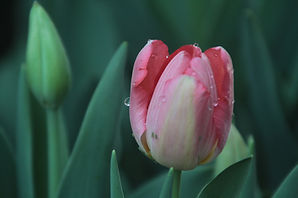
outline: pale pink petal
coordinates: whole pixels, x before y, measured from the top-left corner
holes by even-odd
[[[197,83],[193,77],[185,75],[180,75],[166,83],[167,85],[165,91],[165,101],[160,100],[152,101],[160,104],[158,108],[160,109],[159,114],[153,116],[158,116],[157,124],[160,128],[156,131],[148,129],[147,139],[151,149],[151,154],[156,161],[168,167],[174,167],[175,169],[186,170],[192,169],[197,166],[199,158],[198,157],[198,147],[200,139],[196,130],[197,122],[195,114],[197,110],[202,110],[208,104],[209,95],[204,87]],[[204,121],[203,116],[200,121]],[[151,124],[147,123],[150,127]],[[200,109],[196,109],[197,106]]]
[[[168,85],[170,81],[178,76],[183,74],[185,70],[189,67],[190,59],[191,58],[188,52],[184,51],[180,51],[171,61],[166,68],[163,73],[155,89],[148,109],[147,120],[147,125],[148,131],[157,133],[158,136],[159,134],[159,129],[162,127],[163,123],[162,119],[158,117],[163,115],[162,114],[166,112],[166,111],[162,109],[164,108],[165,104],[166,104],[171,101],[171,99],[167,93],[168,91],[167,85]],[[148,143],[150,149],[150,140]]]
[[[167,58],[168,54],[168,49],[166,45],[161,41],[157,40],[150,40],[146,45],[140,52],[137,57],[134,65],[131,83],[130,104],[130,119],[133,132],[137,142],[142,150],[145,151],[143,144],[142,146],[141,138],[143,134],[146,130],[146,121],[147,111],[153,92],[162,72],[164,71],[166,64],[164,64]]]

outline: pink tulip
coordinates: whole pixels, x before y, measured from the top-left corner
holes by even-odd
[[[133,70],[131,87],[130,104],[130,120],[134,136],[141,150],[149,156],[161,164],[168,167],[173,167],[178,170],[189,170],[195,168],[197,165],[206,163],[212,160],[220,153],[224,146],[230,129],[232,116],[234,99],[233,88],[233,68],[231,59],[228,53],[221,47],[215,47],[209,49],[203,53],[199,47],[195,45],[186,45],[180,48],[169,56],[168,48],[162,41],[156,40],[149,40],[145,47],[141,50],[136,59]]]

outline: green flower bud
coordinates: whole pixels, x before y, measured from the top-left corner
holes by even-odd
[[[44,9],[35,1],[29,15],[29,28],[26,58],[26,78],[33,93],[40,103],[47,108],[56,108],[60,105],[68,90],[71,83],[71,75],[69,63],[64,47],[53,23]]]

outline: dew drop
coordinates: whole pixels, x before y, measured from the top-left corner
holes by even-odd
[[[147,44],[151,43],[153,40],[152,39],[148,39]]]
[[[130,105],[130,97],[126,97],[128,98],[125,98],[124,103],[124,105],[129,107]]]
[[[235,102],[235,100],[231,100],[233,101],[230,103],[234,104]]]
[[[213,57],[218,57],[218,54],[216,53],[212,54],[215,56]]]
[[[195,47],[199,47],[199,44],[198,43],[194,43],[193,46]]]
[[[170,57],[167,55],[166,58],[167,59]]]
[[[218,106],[218,103],[217,102],[213,104],[214,107]]]
[[[215,77],[213,75],[209,75],[211,76],[209,77],[213,79]]]
[[[161,100],[164,104],[166,102],[166,98],[164,97],[163,96]]]
[[[208,107],[208,110],[211,111],[213,109],[210,107]]]

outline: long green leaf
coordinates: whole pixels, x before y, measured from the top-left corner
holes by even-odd
[[[257,175],[256,168],[256,159],[257,158],[253,157],[251,163],[251,165],[249,169],[247,178],[241,190],[240,196],[238,197],[245,198],[257,198],[261,197],[261,193],[260,189],[258,185]],[[251,155],[255,156],[255,144],[254,140],[252,136],[251,135],[248,139],[248,144],[250,152]]]
[[[267,48],[266,43],[256,17],[252,11],[247,11],[246,15],[244,19],[242,37],[242,48],[243,68],[245,79],[247,82],[247,94],[246,96],[249,101],[249,107],[255,122],[254,131],[253,131],[257,144],[257,163],[259,170],[259,176],[261,184],[268,191],[272,191],[295,163],[298,161],[298,149],[295,141],[291,134],[290,130],[281,107],[277,91],[275,75],[273,68],[273,63],[271,59]],[[285,144],[276,144],[276,142],[288,142]],[[276,156],[278,156],[279,161],[276,161]]]
[[[31,113],[31,107],[30,94],[24,75],[24,66],[22,66],[20,71],[19,78],[18,99],[17,124],[16,147],[16,156],[17,166],[16,164],[18,191],[18,196],[21,198],[34,198],[34,190],[33,167],[33,133]]]
[[[161,191],[159,198],[169,198],[171,197],[172,187],[173,179],[173,175],[174,169],[172,168],[171,167],[167,175],[163,185]]]
[[[120,176],[117,161],[116,154],[115,150],[112,151],[111,160],[110,177],[110,182],[111,196],[109,197],[114,198],[124,198],[124,196],[122,188]]]
[[[10,143],[8,141],[2,128],[0,128],[0,156],[1,160],[0,167],[0,197],[7,198],[15,198],[16,196],[16,181],[15,164],[15,160],[12,152]]]
[[[114,141],[119,117],[120,110],[122,103],[122,90],[124,74],[124,69],[127,50],[127,44],[123,43],[119,48],[113,57],[96,89],[90,102],[85,116],[76,142],[72,153],[65,169],[60,188],[59,197],[62,198],[79,198],[86,197],[91,198],[108,197],[109,193],[109,170],[109,154],[112,149],[112,145]]]
[[[298,165],[296,165],[296,166],[285,179],[275,193],[273,197],[274,198],[286,198],[297,197],[298,193],[297,183],[298,181]]]
[[[224,198],[239,197],[239,194],[242,186],[246,180],[247,174],[248,173],[251,161],[251,157],[249,157],[234,164],[226,169],[216,177],[208,184],[202,190],[197,197],[198,198],[208,198],[219,197]]]

